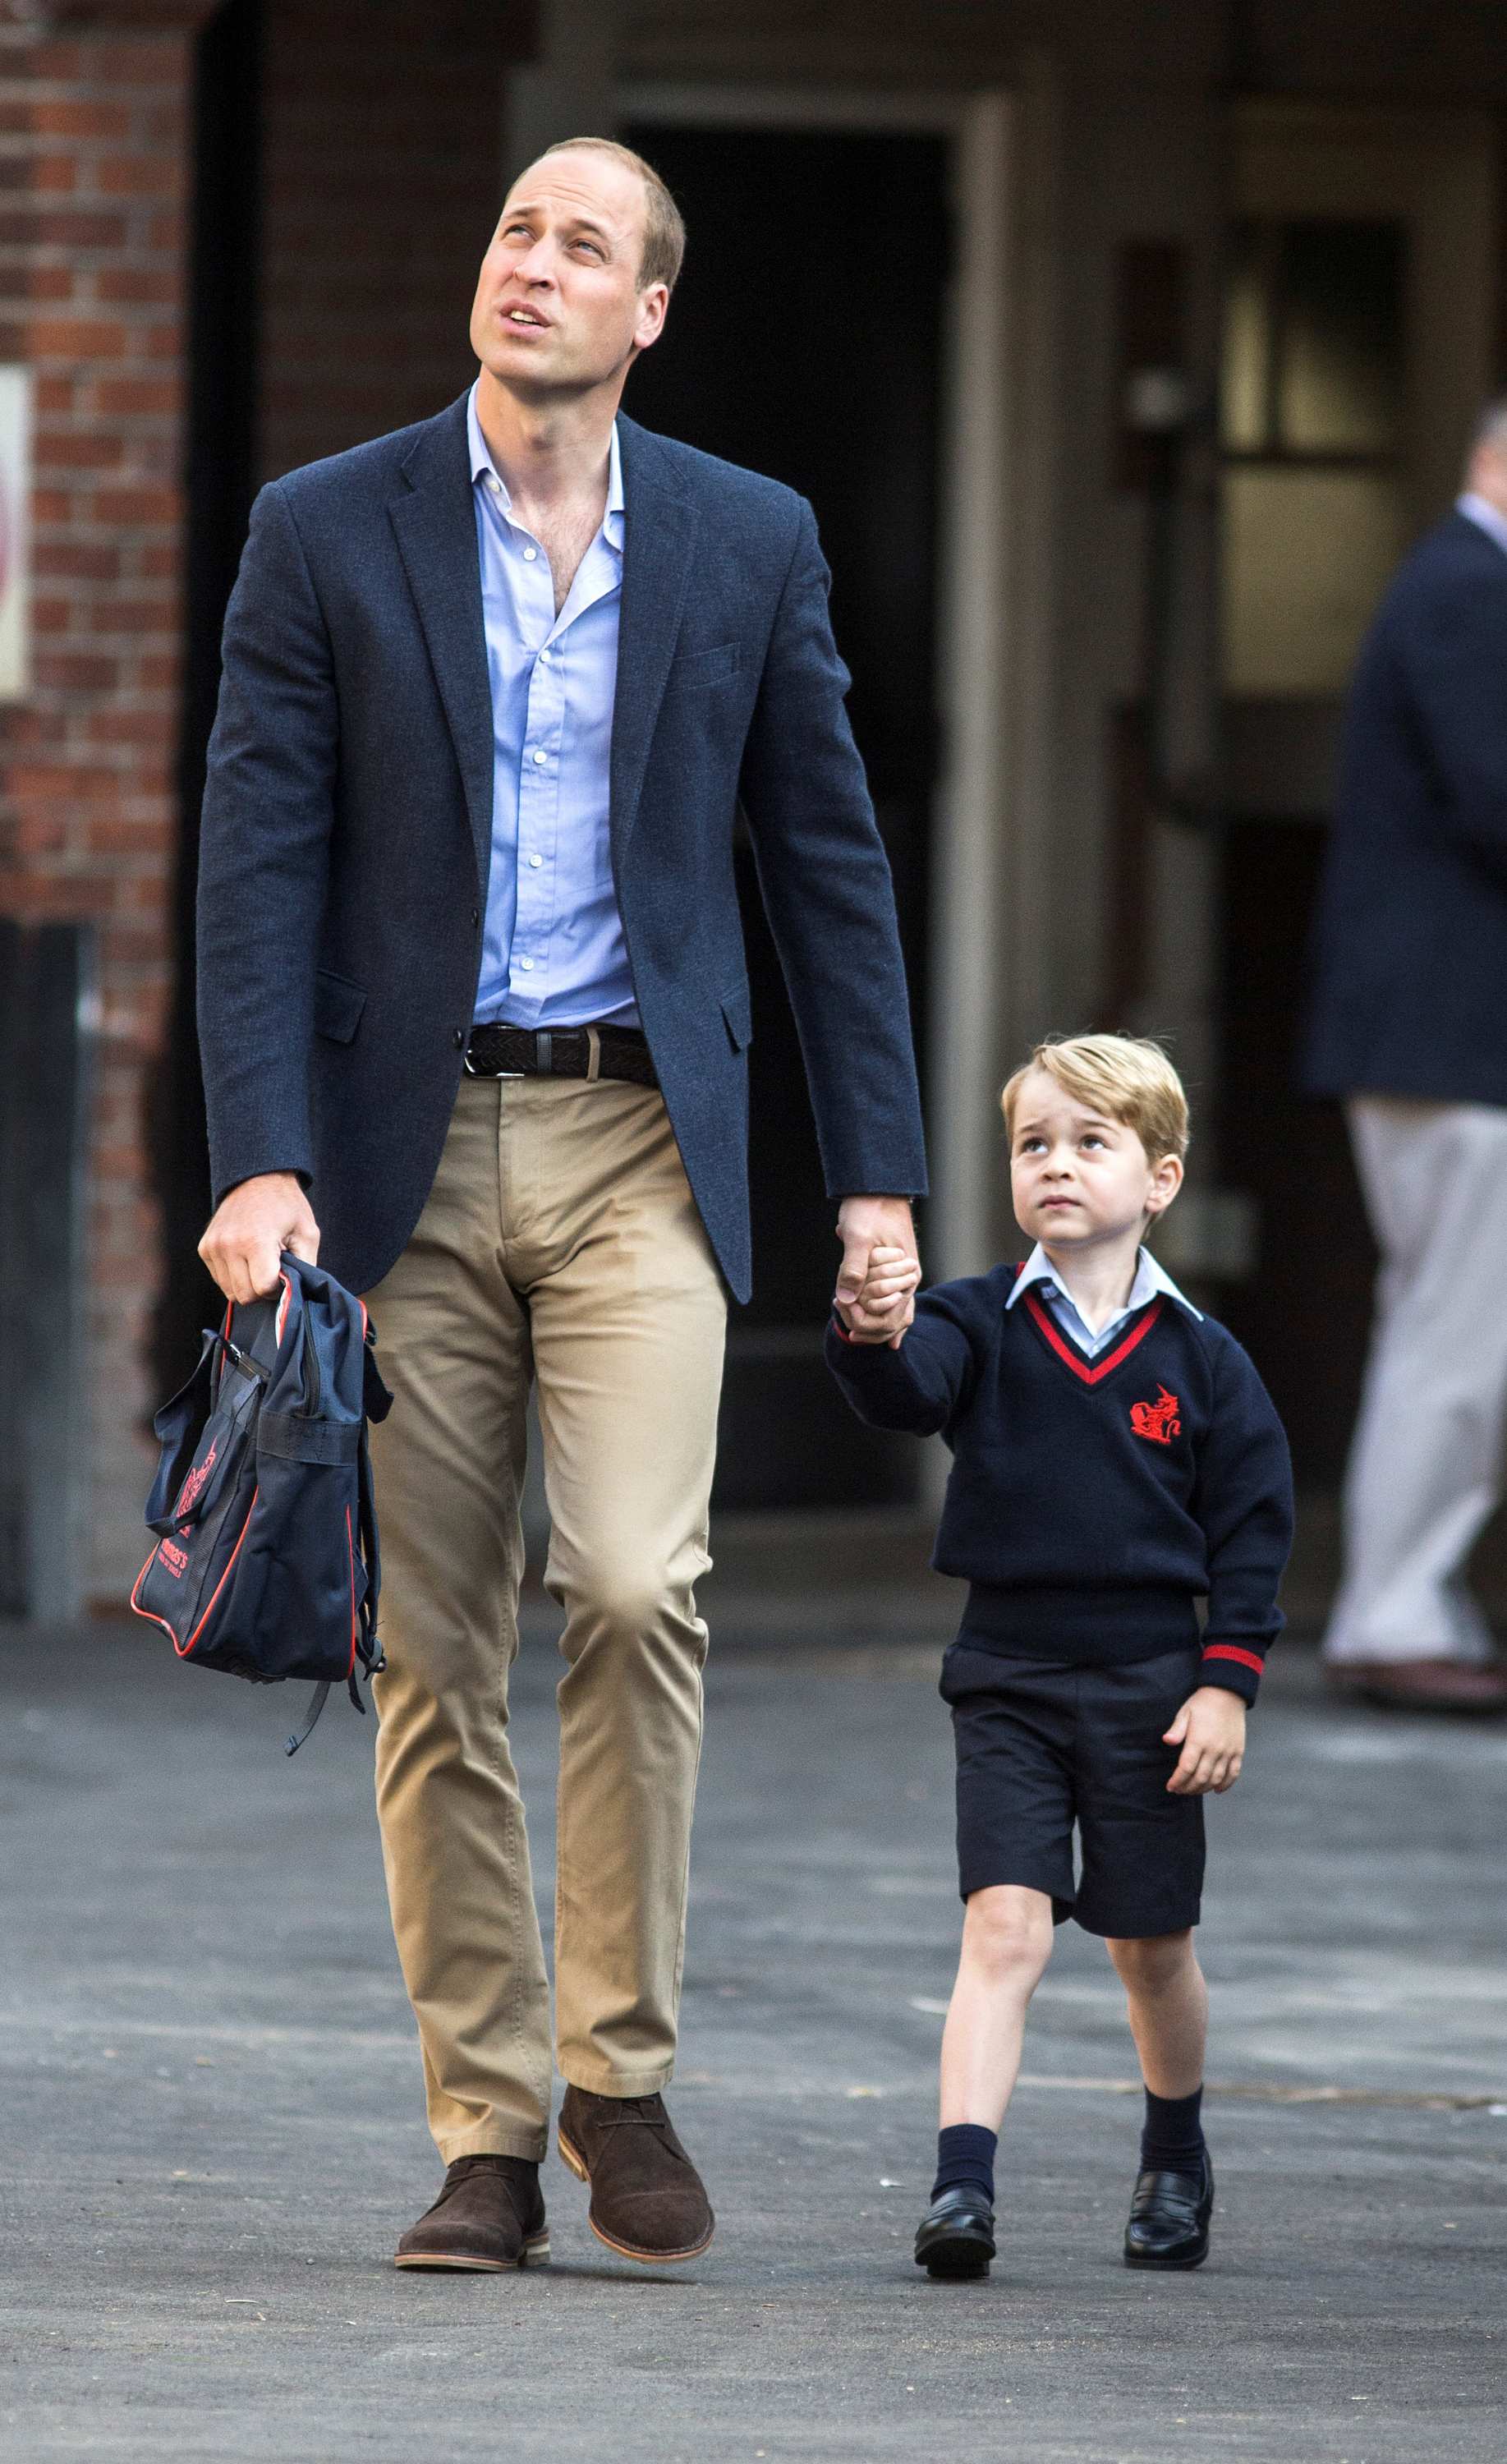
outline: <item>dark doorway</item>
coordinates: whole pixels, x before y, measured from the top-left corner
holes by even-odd
[[[833,575],[832,608],[838,642],[854,678],[849,707],[895,880],[916,1031],[924,1021],[930,816],[938,750],[935,686],[936,501],[944,293],[949,247],[947,141],[940,136],[693,128],[637,123],[626,134],[666,177],[688,219],[688,257],[664,340],[632,374],[625,406],[643,424],[787,482],[812,500]],[[917,1477],[914,1448],[862,1428],[838,1398],[819,1358],[837,1256],[792,1018],[746,847],[738,854],[754,1012],[751,1096],[755,1296],[731,1331],[716,1501],[722,1507],[832,1506],[909,1499]]]
[[[1340,1105],[1310,1100],[1298,1091],[1307,939],[1327,833],[1321,822],[1250,819],[1231,825],[1224,842],[1221,1177],[1257,1199],[1261,1242],[1255,1278],[1232,1292],[1222,1312],[1259,1368],[1288,1430],[1299,1485],[1309,1490],[1335,1491],[1340,1484],[1357,1406],[1369,1321],[1375,1260]]]
[[[186,472],[186,561],[184,621],[185,666],[178,771],[179,833],[174,918],[176,978],[167,1048],[151,1089],[149,1137],[164,1224],[164,1279],[152,1346],[158,1392],[174,1391],[197,1354],[200,1328],[217,1319],[223,1304],[195,1252],[210,1205],[209,1168],[194,1006],[195,933],[199,826],[207,744],[218,696],[222,622],[247,532],[253,485],[258,174],[263,0],[226,0],[197,37],[195,56]]]

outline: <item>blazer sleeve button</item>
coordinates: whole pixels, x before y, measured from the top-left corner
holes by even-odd
[[[466,1042],[465,1030],[458,1028],[453,1031],[452,1042],[455,1049],[463,1049]]]

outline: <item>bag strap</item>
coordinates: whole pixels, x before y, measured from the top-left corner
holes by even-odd
[[[324,1681],[316,1685],[311,1696],[306,1721],[302,1730],[291,1735],[286,1742],[285,1750],[290,1758],[309,1737],[322,1713],[331,1689],[330,1681]]]

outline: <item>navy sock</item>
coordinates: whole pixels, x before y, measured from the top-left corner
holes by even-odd
[[[950,2126],[939,2131],[937,2172],[931,2195],[934,2199],[948,2189],[969,2185],[980,2188],[993,2205],[994,2190],[993,2167],[998,2134],[981,2125],[963,2124]]]
[[[1160,2099],[1147,2088],[1145,2093],[1146,2114],[1142,2136],[1141,2166],[1142,2170],[1166,2170],[1198,2177],[1202,2174],[1205,2145],[1200,2117],[1203,2088],[1180,2099]]]

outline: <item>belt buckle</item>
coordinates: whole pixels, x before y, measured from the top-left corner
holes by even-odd
[[[469,1041],[463,1059],[463,1072],[474,1080],[498,1081],[505,1079],[523,1079],[528,1073],[522,1071],[480,1070],[473,1064]]]

